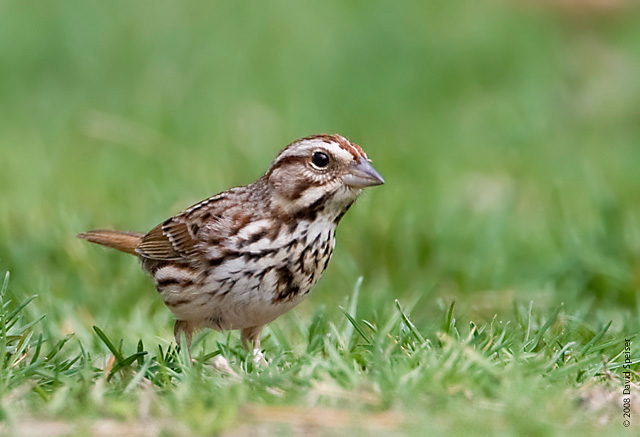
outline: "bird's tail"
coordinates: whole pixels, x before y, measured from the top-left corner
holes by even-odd
[[[113,248],[122,252],[137,255],[135,250],[140,243],[144,234],[135,232],[126,232],[110,230],[92,230],[77,235],[78,238],[84,239],[90,242]]]

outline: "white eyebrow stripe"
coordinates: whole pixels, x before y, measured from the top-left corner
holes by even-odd
[[[352,153],[344,149],[340,144],[333,142],[329,143],[324,143],[325,148],[331,153],[338,159],[344,161],[350,161],[354,159],[354,157]]]
[[[303,138],[292,143],[283,150],[272,164],[272,168],[282,161],[288,158],[304,158],[311,155],[316,150],[325,150],[341,161],[348,162],[357,159],[363,158],[368,160],[366,153],[356,144],[351,142],[343,136],[337,134],[329,135],[325,134]]]

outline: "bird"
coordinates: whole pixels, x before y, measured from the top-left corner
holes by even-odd
[[[97,229],[78,234],[81,239],[136,256],[141,262],[142,269],[152,277],[158,293],[175,317],[174,336],[179,345],[183,334],[189,349],[195,329],[208,328],[219,331],[240,330],[242,346],[247,349],[252,343],[254,356],[263,358],[261,347],[261,334],[264,326],[290,310],[306,297],[325,271],[334,251],[336,227],[365,188],[384,184],[384,180],[361,147],[340,134],[318,134],[295,140],[280,151],[267,170],[255,182],[219,193],[200,202],[169,218],[146,233]]]

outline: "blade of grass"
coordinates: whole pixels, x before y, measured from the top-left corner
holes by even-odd
[[[610,322],[603,328],[586,344],[581,352],[581,355],[584,356],[586,355],[594,344],[601,339],[603,335],[607,332],[610,327],[612,323],[612,321],[608,321]]]
[[[352,317],[356,317],[357,305],[358,298],[359,294],[359,291],[363,281],[363,276],[359,276],[357,280],[354,289],[349,305],[349,309],[348,312],[354,316]],[[347,342],[351,339],[353,332],[354,327],[353,323],[348,323],[345,329],[345,338]],[[341,306],[340,309],[344,311],[344,310]]]
[[[552,313],[542,327],[541,327],[532,340],[530,345],[525,344],[524,348],[528,348],[527,351],[530,352],[537,348],[537,347],[545,333],[549,328],[553,324],[557,318],[560,312],[563,308],[565,304],[560,304]]]
[[[104,333],[99,327],[93,325],[93,330],[107,347],[115,357],[117,362],[123,361],[123,357],[119,350],[117,349]]]
[[[415,326],[410,320],[403,310],[401,305],[398,299],[395,299],[395,304],[397,309],[401,315],[403,321],[409,328],[411,332],[416,339],[421,345],[425,343],[425,339]]]
[[[367,343],[367,344],[371,344],[372,343],[358,322],[351,316],[347,310],[340,306],[341,307],[339,307],[346,317],[350,323],[351,325],[356,331]]]

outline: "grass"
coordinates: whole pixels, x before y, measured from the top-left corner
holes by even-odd
[[[637,182],[640,92],[638,7],[578,11],[567,7],[533,7],[510,1],[424,3],[416,0],[391,7],[385,2],[327,2],[304,6],[293,1],[261,6],[254,3],[51,2],[34,7],[27,2],[0,2],[0,270],[12,273],[3,282],[0,312],[0,434],[154,434],[270,433],[460,435],[617,435],[623,432],[621,398],[624,339],[631,339],[634,383],[640,368],[636,336],[640,331],[640,186]],[[254,180],[283,145],[295,138],[317,132],[342,132],[365,148],[388,183],[367,193],[341,222],[336,254],[324,277],[307,301],[266,328],[263,344],[271,366],[257,369],[234,333],[201,333],[195,340],[192,363],[172,342],[172,318],[133,258],[84,244],[74,234],[97,226],[144,231],[192,203],[224,189]],[[219,353],[229,360],[234,374],[221,374],[212,365]],[[640,399],[633,395],[631,429],[638,427]]]
[[[590,434],[604,412],[587,407],[591,389],[620,390],[619,372],[623,364],[624,337],[634,339],[637,328],[629,324],[617,332],[610,332],[611,323],[588,325],[580,311],[568,314],[562,304],[544,316],[532,305],[516,304],[510,321],[494,319],[489,323],[460,322],[455,318],[454,303],[444,310],[439,325],[422,333],[398,300],[376,319],[367,320],[357,317],[357,287],[341,322],[331,322],[325,307],[317,310],[310,322],[297,319],[284,333],[278,322],[267,331],[266,352],[272,361],[268,367],[256,368],[250,355],[230,336],[213,343],[203,334],[194,342],[192,363],[184,350],[160,343],[146,348],[142,340],[111,338],[97,326],[92,327],[101,344],[89,351],[71,335],[55,340],[44,336],[39,322],[24,314],[28,301],[11,311],[3,301],[2,320],[3,345],[6,352],[2,363],[3,418],[18,429],[29,430],[15,410],[39,411],[41,415],[77,421],[91,430],[91,421],[105,416],[122,422],[125,429],[136,429],[132,422],[153,422],[155,427],[171,433],[208,433],[239,426],[248,433],[262,426],[273,433],[293,425],[332,432],[353,428],[362,432],[408,432],[546,435],[568,429]],[[233,374],[217,372],[210,360],[219,353],[231,360]],[[634,367],[640,359],[632,359]]]

